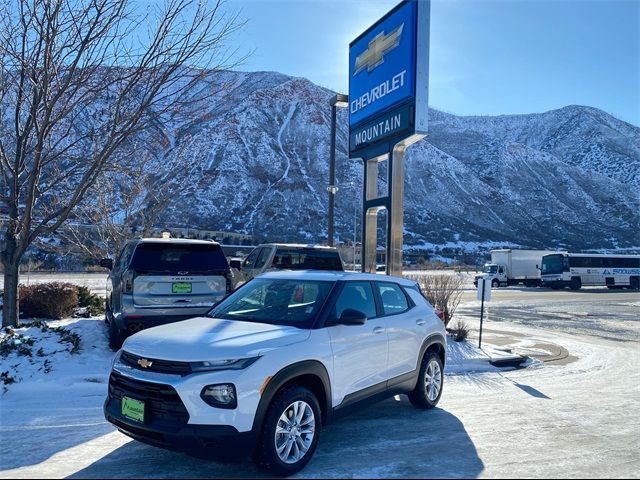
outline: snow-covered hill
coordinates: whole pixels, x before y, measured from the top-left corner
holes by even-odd
[[[494,242],[540,247],[564,246],[572,249],[638,247],[640,164],[640,129],[591,107],[571,106],[540,114],[487,117],[461,117],[431,110],[430,136],[410,149],[407,160],[406,211],[406,243],[413,245],[470,245]],[[176,196],[165,217],[166,225],[192,225],[210,229],[237,230],[270,238],[292,241],[322,241],[326,234],[326,217],[330,122],[329,100],[334,93],[303,79],[268,72],[250,73],[224,72],[204,79],[202,88],[211,89],[211,98],[191,110],[188,121],[173,122],[161,132],[165,138],[173,138],[159,156],[158,167],[186,163],[193,170],[187,181],[175,186]],[[344,240],[352,237],[354,201],[360,202],[362,164],[346,159],[347,126],[346,111],[339,114],[337,232]],[[180,159],[171,158],[179,151]]]
[[[491,117],[462,117],[431,110],[430,136],[409,149],[406,172],[405,223],[405,244],[417,246],[463,246],[507,244],[535,247],[564,247],[572,250],[639,247],[640,129],[592,107],[570,106],[545,113]],[[164,226],[191,226],[209,229],[239,231],[275,240],[294,241],[323,241],[326,237],[328,166],[330,138],[330,99],[335,93],[305,80],[271,72],[213,72],[203,77],[197,94],[205,93],[206,99],[157,124],[156,132],[140,141],[156,156],[152,167],[169,182],[175,195],[163,217]],[[339,111],[336,233],[343,241],[353,238],[354,201],[360,206],[362,163],[347,159],[347,118],[345,110]],[[189,172],[173,179],[176,168]]]

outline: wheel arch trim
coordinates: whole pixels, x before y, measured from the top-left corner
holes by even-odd
[[[324,398],[318,398],[322,413],[324,413],[323,424],[329,424],[332,416],[331,407],[331,386],[328,372],[323,364],[316,360],[306,360],[286,366],[276,373],[268,382],[262,393],[254,418],[252,430],[258,434],[262,429],[265,416],[268,409],[273,399],[283,386],[298,378],[305,376],[312,376],[317,378],[321,382],[324,392]]]
[[[416,369],[419,370],[422,360],[425,354],[429,349],[435,345],[442,349],[442,364],[444,369],[446,358],[446,341],[444,336],[440,333],[435,333],[430,335],[423,341],[418,358]]]

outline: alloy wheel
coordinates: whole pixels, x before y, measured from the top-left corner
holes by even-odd
[[[440,366],[437,360],[434,359],[430,360],[425,373],[425,388],[427,396],[429,401],[433,402],[437,399],[441,389],[442,383],[442,371]]]
[[[295,401],[286,408],[279,418],[276,428],[275,435],[275,444],[277,454],[281,461],[288,464],[293,464],[298,462],[305,456],[312,444],[315,434],[315,416],[313,410],[310,405],[303,401]]]

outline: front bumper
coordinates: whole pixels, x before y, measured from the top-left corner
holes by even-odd
[[[251,455],[256,447],[256,436],[251,432],[240,433],[233,426],[215,425],[197,425],[141,424],[122,416],[119,412],[120,402],[108,399],[105,403],[104,410],[106,420],[118,428],[121,432],[134,439],[153,446],[183,453],[198,457],[216,459],[222,461],[239,459]]]
[[[123,433],[134,439],[150,445],[199,457],[212,458],[223,461],[238,459],[251,454],[256,446],[257,436],[253,431],[239,432],[233,425],[211,425],[189,424],[189,414],[176,391],[169,385],[148,384],[121,376],[122,381],[114,381],[113,374],[109,384],[109,393],[104,405],[104,415],[106,420],[114,425]],[[145,422],[138,422],[121,414],[121,399],[123,394],[145,401]]]

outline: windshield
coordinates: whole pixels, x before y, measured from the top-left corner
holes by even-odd
[[[563,255],[547,255],[542,257],[541,273],[542,275],[549,274],[559,274],[563,272]]]
[[[282,325],[289,325],[301,328],[310,328],[324,303],[335,282],[282,279],[266,279],[256,278],[242,287],[210,311],[208,316],[217,318]]]
[[[498,268],[497,265],[485,265],[483,269],[483,273],[491,274],[495,274],[496,273]]]
[[[178,273],[182,272],[193,273],[198,272],[225,271],[229,268],[225,255],[219,245],[193,244],[151,243],[141,243],[136,249],[130,267],[137,271]]]

